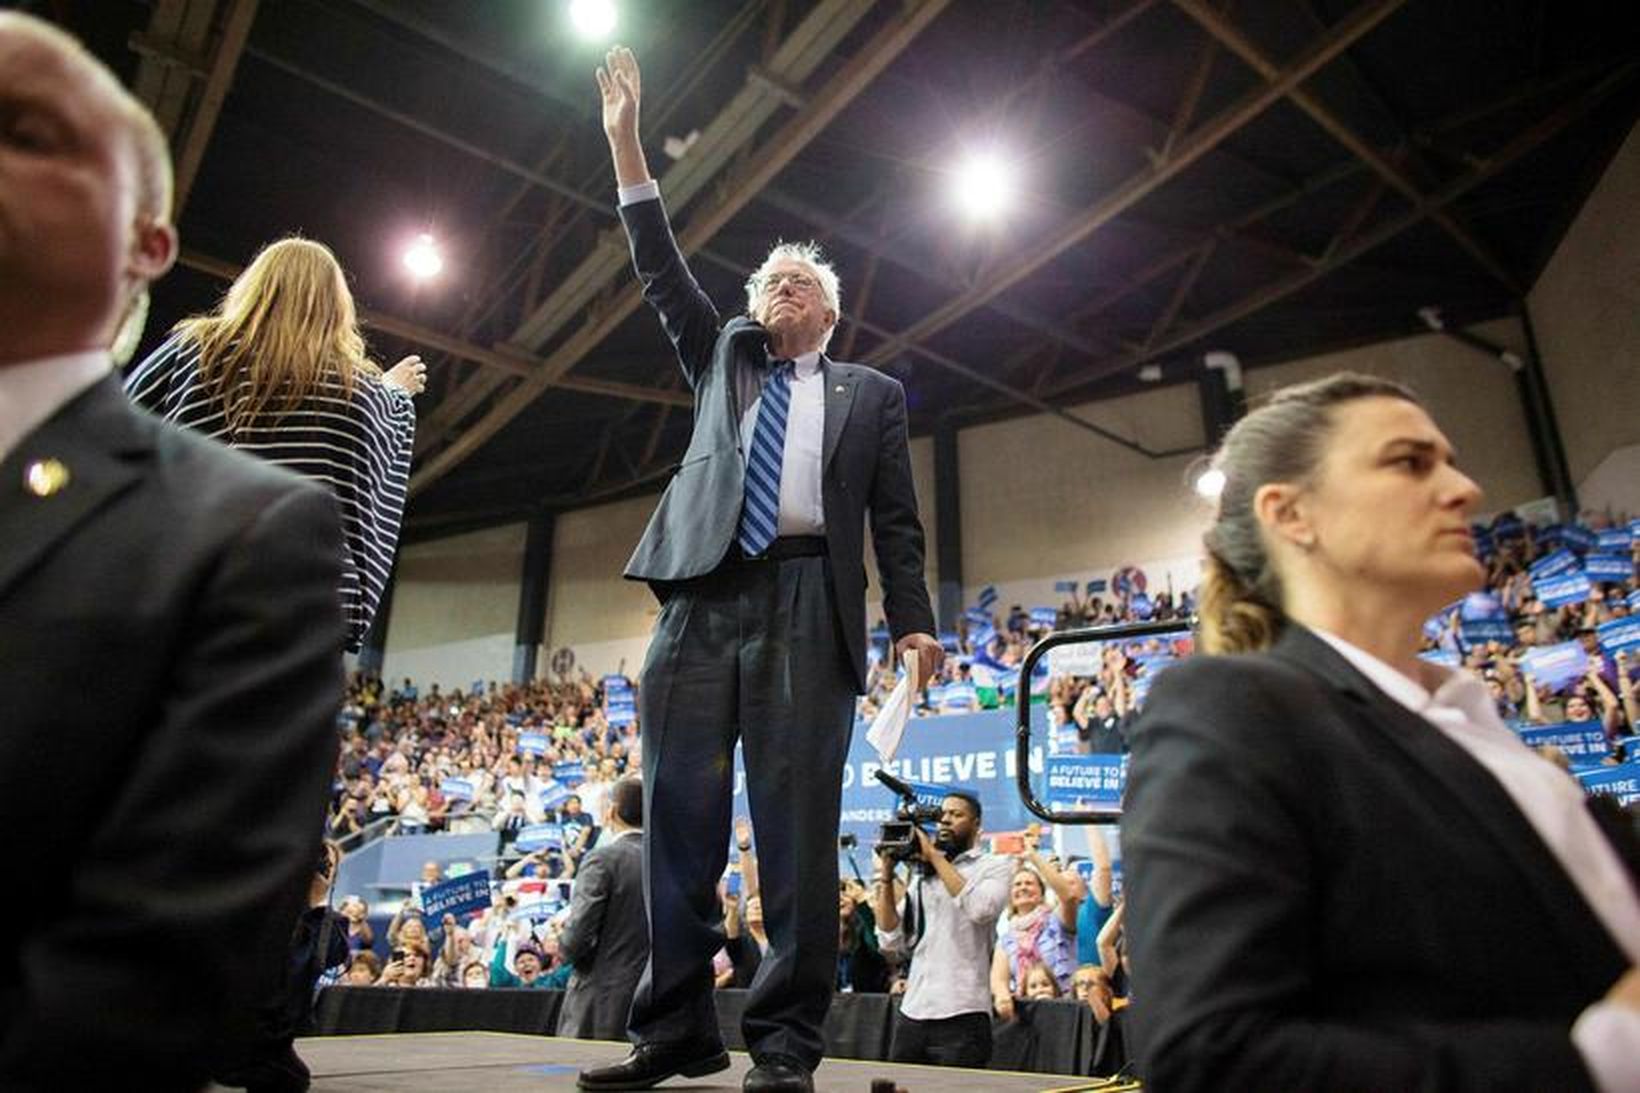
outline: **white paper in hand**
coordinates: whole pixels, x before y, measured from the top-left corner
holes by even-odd
[[[913,682],[917,674],[917,653],[908,649],[901,660],[904,673],[868,729],[867,739],[885,762],[892,759],[896,753],[908,722],[913,704]]]

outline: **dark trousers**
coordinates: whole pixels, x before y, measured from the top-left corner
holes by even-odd
[[[822,1028],[832,996],[838,951],[837,840],[842,774],[853,724],[855,686],[833,608],[827,558],[803,557],[777,561],[727,563],[709,576],[674,585],[661,610],[645,663],[640,694],[645,823],[644,865],[651,938],[651,955],[633,1002],[629,1031],[636,1041],[718,1040],[710,960],[723,942],[717,886],[728,860],[736,739],[742,742],[751,815],[755,828],[763,914],[770,946],[755,976],[743,1021],[744,1036],[754,1058],[780,1053],[817,1067],[823,1052]]]
[[[990,1060],[993,1049],[990,1014],[974,1012],[936,1020],[918,1020],[896,1013],[890,1057],[891,1062],[984,1068]]]

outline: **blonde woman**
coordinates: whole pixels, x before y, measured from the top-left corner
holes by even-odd
[[[181,321],[166,341],[127,376],[126,392],[135,402],[163,417],[325,484],[338,499],[345,536],[345,563],[340,594],[347,624],[346,649],[356,652],[375,612],[391,568],[403,511],[415,424],[412,396],[425,389],[425,368],[417,356],[406,357],[386,373],[367,358],[346,276],[329,249],[318,242],[292,237],[267,245],[236,280],[215,312]]]
[[[1580,789],[1503,725],[1481,680],[1418,658],[1422,621],[1483,583],[1469,524],[1481,491],[1459,468],[1448,439],[1408,389],[1379,378],[1345,374],[1284,391],[1234,426],[1214,461],[1226,480],[1205,545],[1200,655],[1161,676],[1135,726],[1122,829],[1128,880],[1125,931],[1131,956],[1132,1038],[1147,1088],[1364,1090],[1640,1089],[1640,907],[1626,855],[1634,833],[1590,806]]]

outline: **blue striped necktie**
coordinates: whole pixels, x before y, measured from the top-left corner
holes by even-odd
[[[790,386],[795,364],[790,360],[776,360],[771,363],[762,391],[756,423],[746,465],[744,500],[736,540],[745,556],[754,557],[763,554],[776,538],[784,444],[790,401]]]

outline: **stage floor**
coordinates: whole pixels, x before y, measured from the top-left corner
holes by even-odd
[[[297,1051],[312,1069],[314,1091],[444,1091],[573,1090],[580,1067],[619,1061],[628,1053],[626,1044],[488,1032],[441,1032],[410,1034],[316,1037],[297,1041]],[[999,1093],[1029,1093],[1086,1088],[1090,1079],[1068,1076],[901,1065],[859,1060],[827,1060],[815,1074],[817,1091],[866,1091],[875,1078],[891,1078],[908,1093],[934,1093],[938,1091],[995,1091]],[[660,1089],[738,1091],[751,1062],[745,1053],[731,1052],[731,1068],[706,1078],[669,1080]]]

